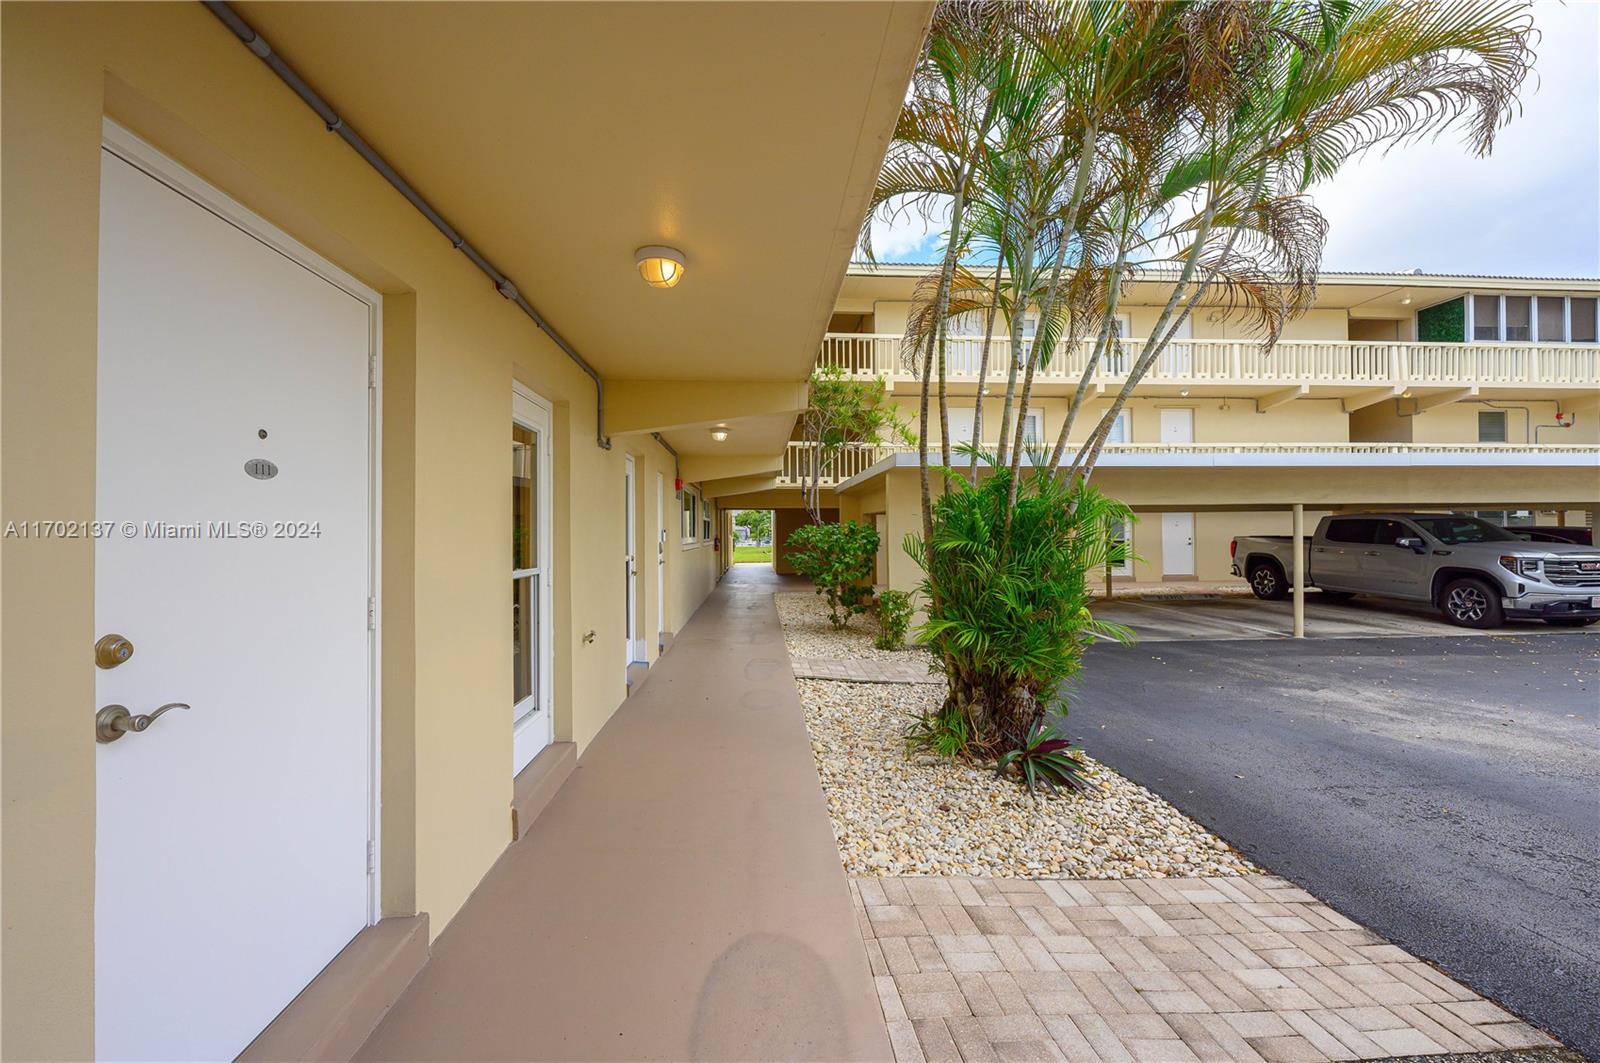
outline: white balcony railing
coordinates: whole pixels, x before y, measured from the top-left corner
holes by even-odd
[[[1251,340],[1173,340],[1144,379],[1153,383],[1254,385],[1457,386],[1533,386],[1563,388],[1600,388],[1600,346],[1579,344],[1460,343],[1407,343],[1285,340],[1266,352]],[[837,334],[825,335],[817,364],[839,366],[853,375],[917,379],[921,355],[903,352],[903,337],[897,334]],[[946,358],[946,377],[975,380],[984,345],[982,337],[949,337]],[[1079,381],[1093,346],[1087,339],[1063,351],[1036,374],[1036,381]],[[1121,354],[1101,361],[1090,381],[1101,384],[1120,382],[1139,356],[1144,340],[1125,341]],[[995,337],[989,351],[988,380],[1006,379],[1010,337]]]
[[[1324,443],[1128,443],[1107,445],[1100,463],[1107,466],[1294,465],[1320,466],[1343,465],[1389,466],[1393,465],[1486,466],[1556,465],[1586,468],[1600,467],[1600,444],[1569,444],[1330,442]],[[914,452],[915,446],[846,447],[823,471],[818,486],[831,487],[848,480],[894,454]],[[794,440],[787,445],[779,486],[801,486],[808,483],[818,461],[816,444]],[[937,447],[931,454],[937,463]]]

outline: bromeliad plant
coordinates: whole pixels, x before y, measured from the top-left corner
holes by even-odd
[[[1045,720],[1034,723],[1022,745],[1000,756],[997,762],[997,774],[1003,776],[1014,766],[1029,791],[1035,791],[1041,786],[1053,792],[1060,788],[1083,792],[1090,790],[1086,764],[1079,751],[1069,740],[1053,736]]]
[[[872,601],[872,575],[879,540],[874,526],[856,521],[843,521],[804,525],[794,531],[787,540],[790,562],[798,573],[812,581],[818,594],[828,601],[830,622],[836,630],[846,627],[851,616],[866,612]]]

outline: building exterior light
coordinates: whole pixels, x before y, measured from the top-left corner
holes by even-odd
[[[1179,391],[1180,397],[1187,397],[1189,394],[1189,389],[1184,388]]]
[[[711,430],[711,436],[714,441],[719,442],[723,442],[727,440],[729,435],[729,429],[720,426]]]
[[[1409,305],[1413,300],[1409,297],[1405,297],[1400,300],[1401,305]]]
[[[682,252],[670,247],[655,245],[638,248],[634,256],[644,282],[655,288],[670,288],[677,285],[685,272],[685,258]]]

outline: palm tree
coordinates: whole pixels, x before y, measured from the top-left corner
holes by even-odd
[[[1043,504],[1093,505],[1093,519],[1070,525],[1088,544],[1109,534],[1109,513],[1087,486],[1126,400],[1199,306],[1220,306],[1255,329],[1269,352],[1287,321],[1312,305],[1327,226],[1309,193],[1361,153],[1464,128],[1468,150],[1485,154],[1517,105],[1517,94],[1531,67],[1531,21],[1526,0],[1032,0],[1014,4],[942,0],[873,207],[950,214],[944,261],[919,289],[906,347],[920,363],[923,536],[907,544],[924,566],[929,620],[922,635],[939,649],[952,689],[946,706],[985,702],[964,712],[1009,742],[1026,733],[1056,692],[1037,677],[1062,674],[1050,651],[1076,660],[1078,636],[1058,635],[1053,651],[1028,634],[1025,647],[1001,645],[1030,626],[1014,607],[1050,608],[1023,586],[1029,568],[1008,551],[1021,500],[1034,530]],[[936,395],[944,466],[951,463],[945,379],[945,335],[952,315],[983,312],[985,331],[975,426],[982,425],[982,390],[995,323],[1004,315],[1012,341],[997,451],[986,456],[976,434],[971,475],[949,481],[937,521],[931,493],[926,429]],[[1172,289],[1114,398],[1067,464],[1065,449],[1096,368],[1122,343],[1115,315],[1122,285],[1142,275],[1169,281]],[[1028,453],[1033,472],[1023,475],[1025,429],[1035,376],[1064,346],[1075,349],[1091,335],[1081,379],[1050,457]],[[983,559],[1006,578],[988,586],[946,555],[952,551]],[[975,250],[995,256],[995,273],[979,274],[960,261]],[[1033,306],[1040,315],[1031,349],[1023,350],[1022,323]],[[1005,494],[998,507],[976,471],[982,461]],[[1088,631],[1035,618],[1038,631]],[[1070,485],[1064,492],[1043,488],[1039,478]],[[980,643],[994,652],[976,658],[967,650]]]

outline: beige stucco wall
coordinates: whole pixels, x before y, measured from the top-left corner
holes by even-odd
[[[1557,409],[1570,410],[1575,396],[1564,401],[1515,399],[1457,402],[1416,413],[1412,399],[1389,400],[1356,411],[1349,416],[1352,441],[1439,443],[1474,443],[1478,441],[1478,413],[1487,410],[1503,410],[1506,415],[1506,443],[1580,444],[1600,442],[1600,417],[1588,410],[1578,412],[1570,428],[1555,428]]]
[[[510,519],[505,453],[513,378],[554,404],[557,736],[587,744],[623,699],[621,482],[624,441],[608,452],[595,445],[594,392],[589,380],[298,101],[200,5],[7,5],[3,15],[3,366],[3,505],[6,519],[83,518],[94,513],[97,232],[101,120],[108,114],[384,295],[384,733],[383,905],[388,914],[426,910],[439,933],[509,840],[509,576],[504,567]],[[93,551],[86,541],[6,540],[3,546],[3,781],[5,809],[3,1054],[9,1058],[89,1058],[93,1053],[94,742],[88,721],[93,700]],[[672,552],[671,624],[680,625],[716,578],[712,551]],[[640,483],[652,490],[664,457],[639,446]],[[653,534],[654,497],[641,510],[641,532]],[[643,579],[642,607],[653,613],[653,579]]]
[[[794,575],[796,571],[789,559],[788,537],[797,529],[812,522],[810,514],[803,508],[781,508],[774,510],[774,529],[773,536],[774,550],[773,563],[774,571],[780,574]],[[822,522],[837,522],[842,518],[839,508],[827,508],[821,510],[819,515]]]

